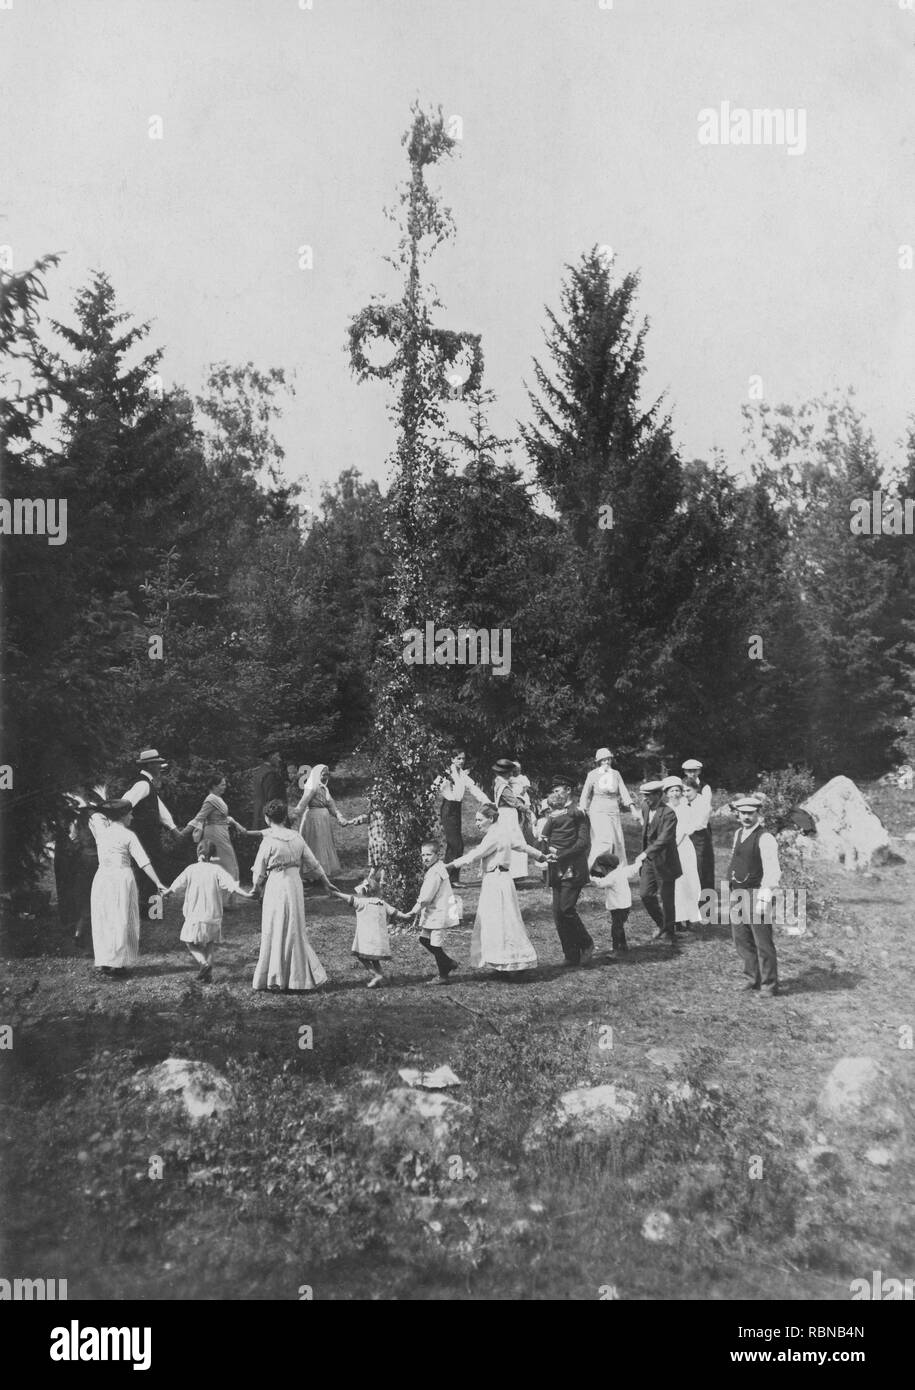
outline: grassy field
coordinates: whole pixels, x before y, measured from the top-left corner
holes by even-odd
[[[228,916],[211,986],[199,986],[178,938],[180,908],[170,903],[163,921],[144,925],[140,966],[126,983],[100,977],[49,917],[5,924],[0,1022],[13,1025],[13,1048],[1,1052],[4,1240],[0,1276],[67,1278],[70,1299],[297,1299],[306,1285],[316,1299],[600,1299],[816,1299],[847,1298],[852,1277],[915,1275],[913,1159],[903,1150],[890,1168],[873,1166],[855,1135],[823,1135],[815,1100],[831,1067],[843,1056],[871,1056],[884,1068],[911,1133],[914,1053],[900,1045],[900,1029],[913,1023],[913,861],[865,875],[829,874],[830,906],[799,937],[778,936],[784,994],[772,1001],[736,992],[741,976],[727,926],[699,928],[674,958],[649,942],[654,929],[639,905],[629,920],[630,955],[610,957],[608,919],[596,889],[582,895],[582,913],[598,945],[588,969],[564,970],[544,888],[534,882],[521,890],[522,908],[541,963],[528,981],[473,976],[466,966],[476,884],[463,886],[468,926],[454,934],[462,971],[446,988],[428,987],[431,961],[412,938],[395,938],[390,982],[371,992],[351,956],[352,914],[346,906],[306,890],[310,938],[331,976],[325,991],[307,997],[254,994],[250,984],[259,941],[259,905],[252,901]],[[401,1083],[398,1067],[450,1064],[463,1084],[453,1093],[465,1106],[445,1155],[378,1147],[363,1113]],[[611,1082],[636,1094],[640,1113],[600,1143],[526,1142],[531,1127],[568,1088]],[[194,1125],[143,1094],[137,1075],[170,1055],[214,1064],[233,1087],[237,1104],[224,1118]],[[896,836],[915,827],[915,795],[876,788],[872,805]],[[354,881],[365,861],[363,828],[340,834],[345,880]],[[645,1218],[659,1211],[669,1217],[664,1241],[645,1238]],[[715,831],[718,874],[726,868],[730,825]],[[666,1073],[646,1055],[656,1047],[677,1050]],[[164,1160],[161,1180],[149,1177],[151,1156]],[[302,1024],[313,1029],[313,1047],[299,1047]],[[342,797],[344,815],[365,804]]]

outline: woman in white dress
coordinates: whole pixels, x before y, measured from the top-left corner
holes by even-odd
[[[601,747],[595,754],[595,767],[586,778],[579,801],[579,809],[588,815],[591,828],[591,847],[589,857],[589,867],[600,854],[610,852],[616,855],[621,865],[626,866],[628,862],[621,820],[620,806],[632,813],[637,821],[641,819],[623,779],[612,766],[612,754],[609,748]]]
[[[497,807],[498,821],[507,828],[511,840],[524,842],[521,829],[524,800],[512,788],[512,779],[521,776],[520,764],[509,759],[501,759],[491,768],[495,775],[493,794],[493,804]],[[509,868],[513,880],[525,879],[528,874],[527,854],[516,848],[511,851]]]
[[[675,883],[675,921],[678,930],[685,930],[687,924],[700,922],[699,905],[700,883],[695,847],[690,837],[697,828],[698,819],[685,799],[682,780],[677,777],[667,777],[662,784],[663,798],[675,812],[678,820],[677,847],[682,873]]]
[[[132,869],[132,862],[144,871],[159,893],[166,891],[137,835],[130,828],[133,809],[132,802],[122,799],[105,803],[90,817],[89,826],[97,844],[99,864],[91,886],[90,909],[95,966],[105,974],[124,978],[137,961],[139,954],[140,915],[137,886]]]
[[[277,798],[264,807],[267,824],[252,871],[255,888],[263,887],[263,896],[260,952],[253,979],[254,990],[295,991],[313,990],[326,982],[327,974],[307,939],[302,878],[302,863],[330,889],[331,885],[326,874],[299,834],[285,826],[287,805]]]
[[[332,818],[341,824],[347,824],[336,806],[327,786],[329,771],[327,764],[317,764],[311,771],[305,784],[302,796],[295,808],[294,814],[301,815],[299,830],[313,856],[327,875],[339,874],[342,866],[337,855],[333,834]]]
[[[547,857],[537,848],[526,843],[517,824],[513,826],[500,818],[496,806],[486,802],[476,812],[475,823],[483,838],[475,848],[444,867],[449,870],[480,860],[482,871],[481,887],[471,940],[470,966],[477,969],[487,968],[507,972],[528,970],[537,964],[536,952],[526,932],[510,867],[512,853],[523,853],[545,863]]]

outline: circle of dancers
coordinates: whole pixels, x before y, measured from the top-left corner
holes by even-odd
[[[383,984],[393,933],[410,931],[437,967],[429,983],[446,984],[461,967],[446,946],[462,920],[461,869],[479,866],[480,888],[470,941],[469,969],[523,977],[537,965],[537,954],[526,929],[516,886],[537,865],[551,894],[552,916],[566,968],[588,966],[596,947],[577,910],[580,893],[590,885],[602,891],[609,920],[611,955],[629,952],[626,929],[636,881],[642,905],[657,929],[653,941],[676,953],[679,938],[700,922],[700,895],[716,891],[711,829],[712,793],[699,759],[685,760],[681,774],[642,782],[637,803],[613,763],[612,751],[601,747],[575,801],[571,776],[554,775],[545,800],[534,806],[531,784],[518,762],[505,758],[494,763],[491,796],[468,775],[465,753],[456,749],[432,788],[440,797],[441,836],[420,845],[423,879],[415,902],[402,910],[384,899],[385,847],[380,815],[372,808],[350,819],[341,814],[330,791],[328,765],[284,764],[276,749],[264,749],[262,764],[252,773],[252,824],[246,827],[229,812],[224,774],[213,774],[197,814],[180,830],[158,792],[167,764],[154,747],[141,751],[134,781],[121,798],[107,799],[103,789],[87,790],[68,828],[70,875],[59,874],[57,899],[83,941],[90,930],[95,965],[104,975],[125,979],[138,962],[141,917],[162,917],[161,903],[169,896],[182,897],[181,937],[203,984],[212,979],[215,949],[223,939],[223,915],[236,907],[236,898],[261,898],[261,942],[252,984],[257,991],[306,992],[323,986],[328,976],[307,937],[304,883],[317,883],[324,892],[349,905],[354,914],[353,956],[367,972],[369,989]],[[752,908],[739,923],[728,914],[747,989],[771,996],[779,991],[772,927],[772,899],[781,878],[776,839],[762,824],[762,797],[746,795],[730,802],[738,818],[726,887],[747,894]],[[343,892],[332,880],[341,873],[332,822],[345,826],[368,824],[368,871],[352,893]],[[169,884],[160,875],[163,829],[177,842],[190,835],[197,857]],[[248,889],[243,888],[232,833],[259,839]],[[465,851],[461,812],[467,796],[475,799],[477,843]],[[626,812],[639,826],[641,850],[630,864],[621,820]]]

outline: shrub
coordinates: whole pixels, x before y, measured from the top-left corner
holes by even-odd
[[[808,767],[801,765],[790,765],[783,769],[762,773],[758,780],[757,792],[767,798],[764,813],[767,829],[775,833],[785,828],[789,823],[788,817],[791,810],[812,795],[816,785],[813,774]]]

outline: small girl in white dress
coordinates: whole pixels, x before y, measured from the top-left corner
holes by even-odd
[[[211,979],[213,946],[222,942],[223,894],[238,893],[242,896],[251,897],[252,893],[241,889],[238,882],[217,861],[218,847],[212,843],[199,845],[197,863],[184,869],[165,892],[185,890],[183,909],[184,923],[180,936],[192,958],[201,966],[196,978],[204,984]]]
[[[377,886],[370,878],[356,887],[355,894],[347,894],[332,888],[332,895],[348,903],[356,910],[356,929],[351,950],[355,957],[370,973],[367,988],[377,987],[384,979],[381,962],[391,957],[388,919],[406,920],[407,916],[379,897],[370,896],[370,891]]]

